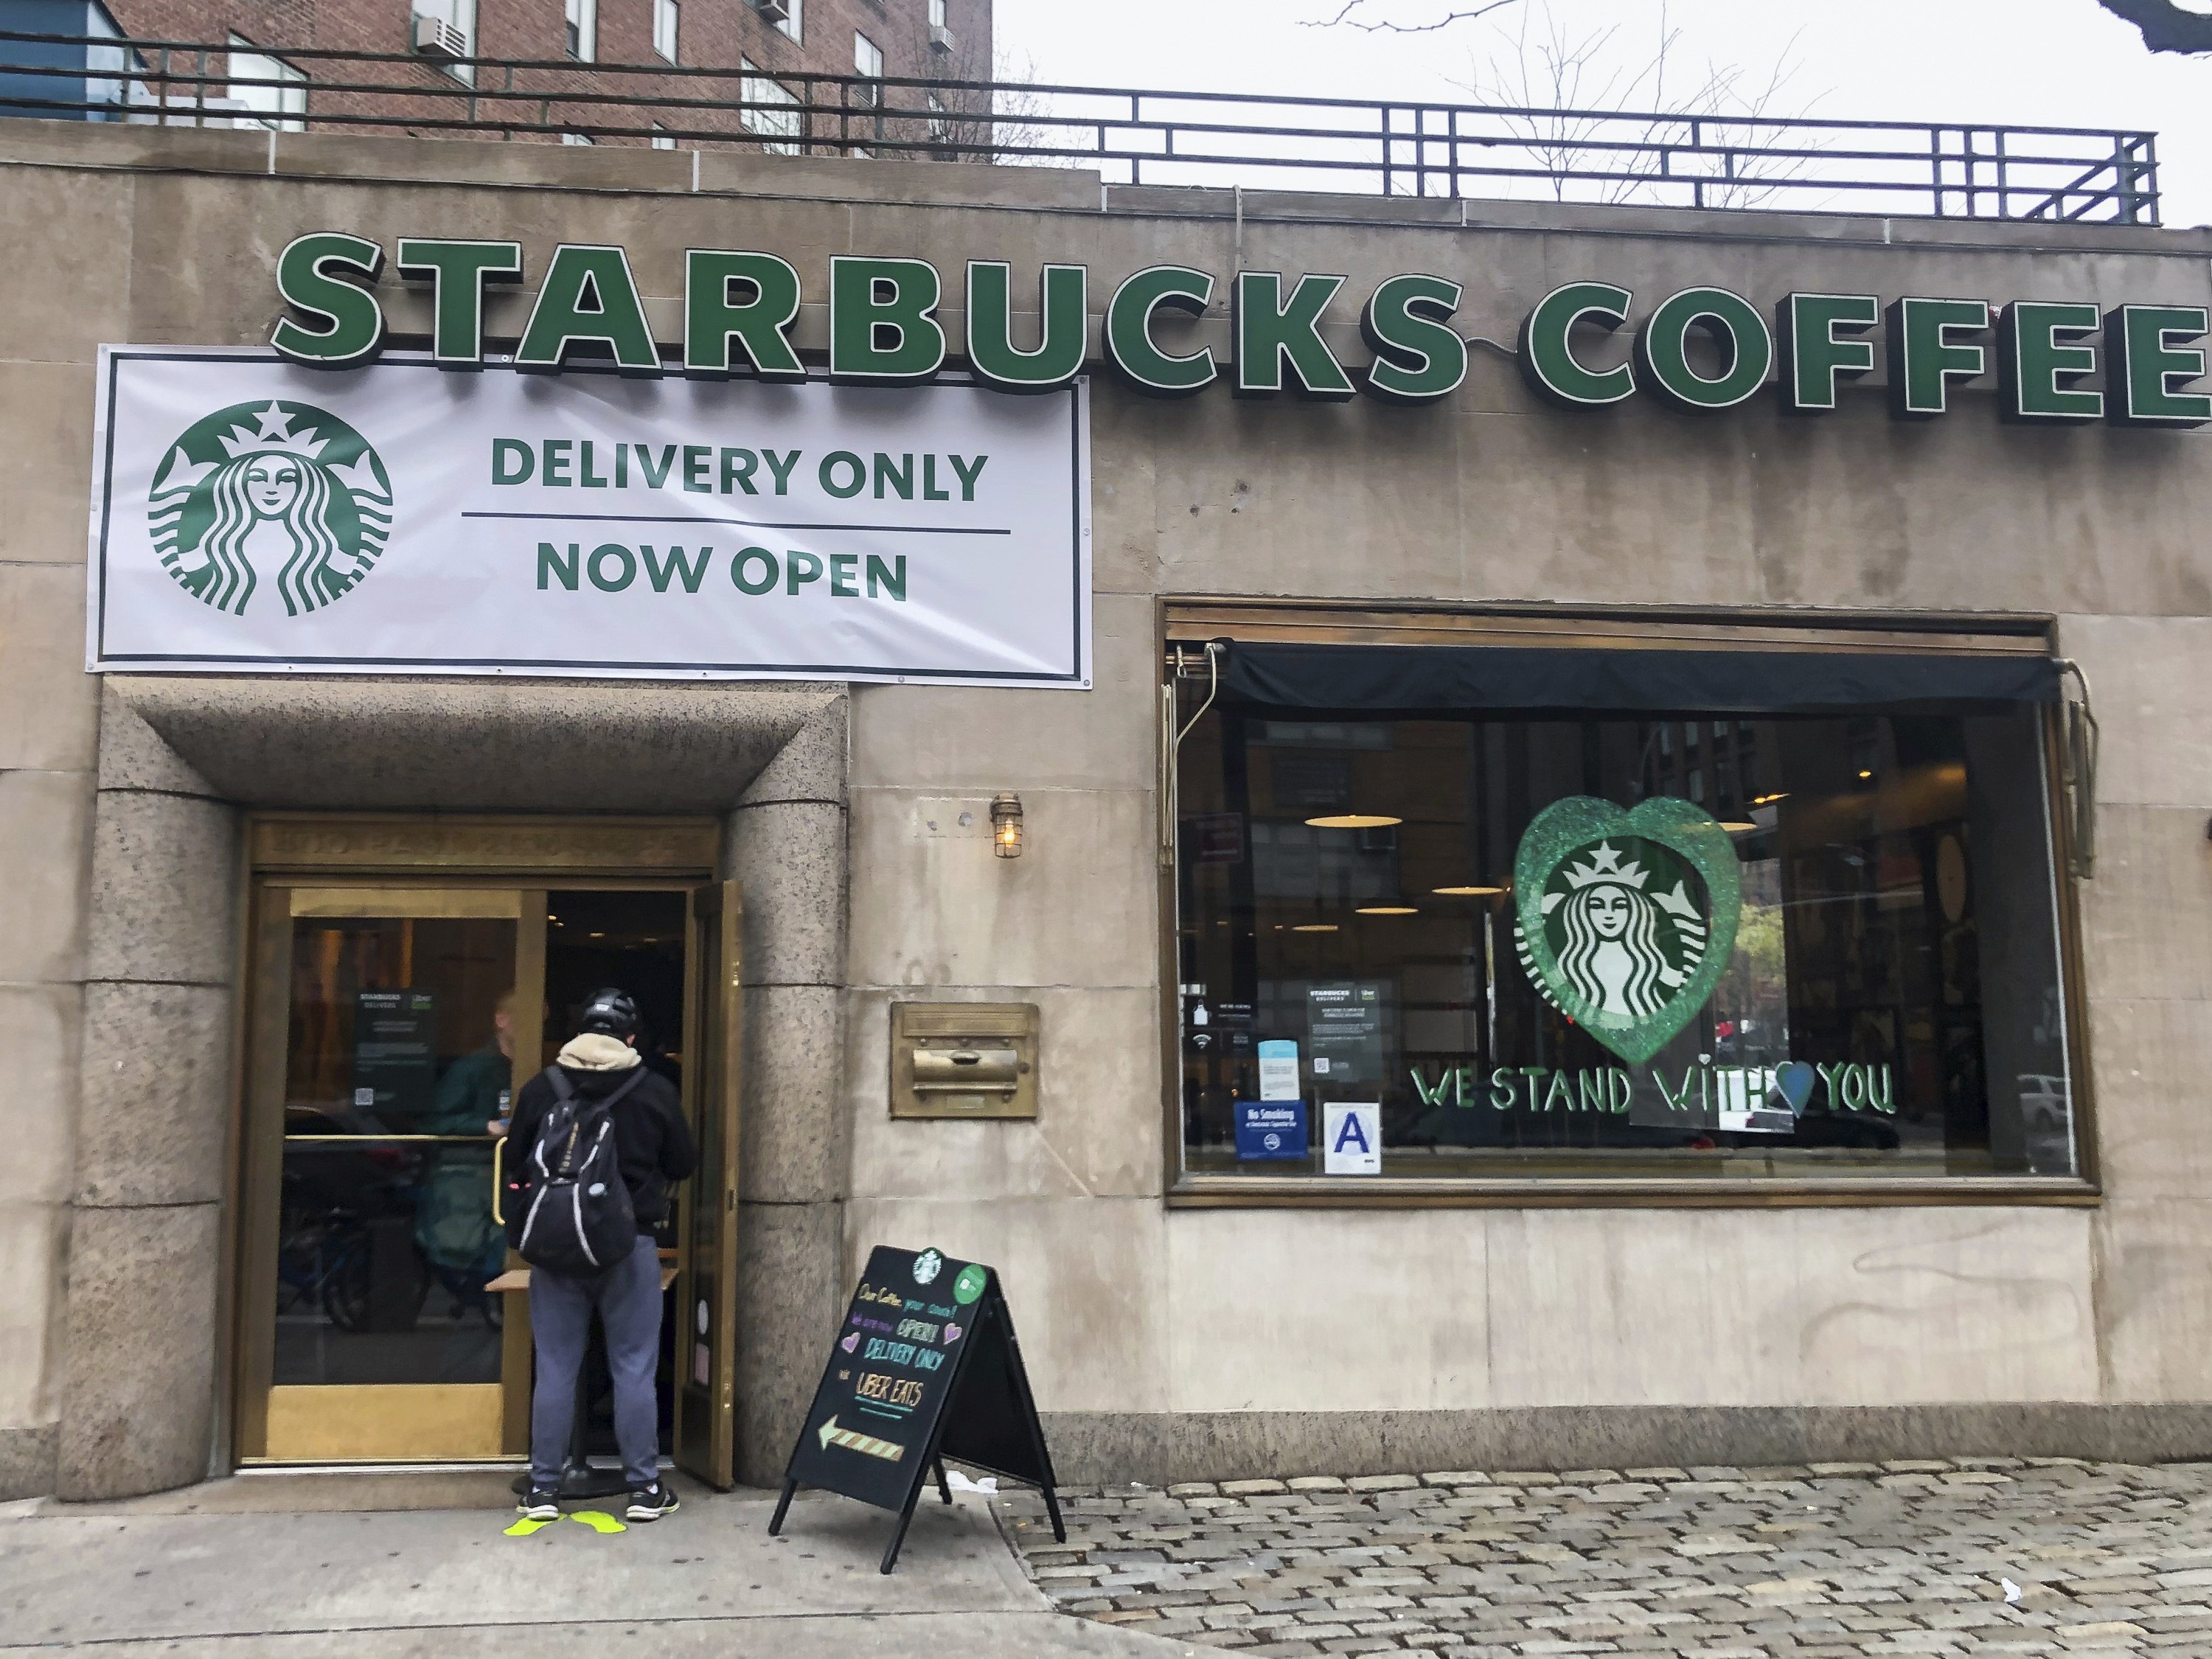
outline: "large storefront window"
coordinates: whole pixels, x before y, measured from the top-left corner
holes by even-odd
[[[1183,1177],[1751,1178],[2070,1177],[2078,1174],[2045,745],[2046,659],[1881,660],[1820,653],[1481,652],[1398,647],[1236,647],[1225,679],[1178,748],[1177,924]],[[1500,707],[1520,687],[1542,706]]]

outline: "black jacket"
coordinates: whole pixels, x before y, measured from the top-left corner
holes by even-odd
[[[630,1196],[641,1235],[652,1235],[668,1214],[668,1185],[691,1176],[698,1163],[696,1142],[682,1113],[676,1089],[661,1075],[650,1071],[611,1108],[617,1165]],[[548,1078],[542,1073],[525,1084],[516,1101],[502,1164],[503,1209],[509,1243],[517,1245],[532,1194],[532,1154],[544,1117],[557,1098]],[[632,1071],[593,1071],[565,1066],[560,1068],[582,1099],[604,1098],[632,1077]]]

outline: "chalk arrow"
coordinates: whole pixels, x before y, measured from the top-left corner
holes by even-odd
[[[835,1444],[851,1450],[892,1462],[901,1462],[905,1449],[903,1446],[839,1426],[834,1414],[817,1431],[820,1444],[824,1450]]]

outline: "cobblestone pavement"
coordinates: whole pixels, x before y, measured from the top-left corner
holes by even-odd
[[[999,1500],[1007,1528],[1035,1580],[1063,1611],[1208,1648],[1281,1656],[1420,1650],[1461,1659],[1625,1654],[1762,1659],[1768,1656],[2021,1655],[2131,1652],[2212,1656],[2212,1464],[2139,1467],[2054,1460],[1972,1459],[1747,1469],[1698,1468],[1296,1479],[1080,1492],[1064,1496],[1069,1540],[1055,1545],[1036,1493],[1011,1493]]]

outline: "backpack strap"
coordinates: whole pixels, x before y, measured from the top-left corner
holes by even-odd
[[[560,1175],[565,1178],[573,1172],[577,1144],[584,1125],[584,1115],[581,1110],[571,1110],[568,1120],[567,1137],[560,1156]],[[608,1131],[611,1128],[611,1108],[641,1081],[646,1072],[641,1063],[632,1068],[629,1076],[604,1098],[590,1103],[606,1115]],[[556,1075],[554,1087],[565,1091],[557,1104],[567,1108],[581,1097],[564,1075]],[[558,1074],[559,1067],[551,1068]]]
[[[644,1080],[647,1070],[641,1061],[631,1069],[629,1076],[605,1098],[604,1105],[609,1109]]]

